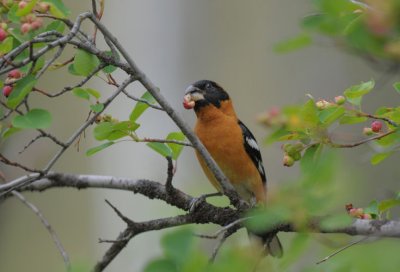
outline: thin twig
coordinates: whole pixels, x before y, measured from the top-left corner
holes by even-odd
[[[42,68],[37,74],[36,77],[37,79],[41,77],[52,64],[53,63],[60,57],[65,48],[65,45],[61,44],[63,45],[60,45],[58,50],[57,51],[50,60],[48,60],[44,66]]]
[[[316,263],[317,265],[322,263],[326,261],[332,257],[349,248],[370,238],[369,236],[365,236],[359,240],[353,242],[343,247],[331,254],[327,256],[321,260]]]
[[[218,231],[211,235],[201,234],[196,234],[194,235],[200,238],[211,239],[216,239],[223,233],[236,226],[246,220],[250,219],[250,217],[244,217],[246,218],[241,218],[237,220],[236,220],[220,229]]]
[[[351,148],[356,147],[369,142],[371,141],[378,140],[394,133],[398,131],[396,130],[391,130],[387,132],[377,135],[373,137],[367,138],[358,142],[346,144],[342,144],[334,143],[330,142],[329,145],[336,148]]]
[[[66,271],[70,271],[71,267],[69,257],[62,244],[58,236],[48,221],[44,216],[40,210],[33,204],[30,202],[21,194],[19,192],[13,191],[12,194],[13,195],[18,198],[21,202],[33,211],[40,220],[44,226],[51,236],[59,252],[63,259],[66,269]]]
[[[113,205],[107,200],[104,201],[114,210],[114,212],[130,227],[131,227],[136,223],[134,222],[130,219],[123,215],[122,212],[121,212]]]
[[[167,177],[165,185],[167,192],[171,194],[173,190],[172,179],[173,181],[174,172],[174,168],[172,158],[169,156],[166,157],[168,163],[167,172]]]
[[[139,139],[135,140],[138,142],[150,142],[167,143],[176,144],[186,146],[193,147],[193,145],[191,143],[182,141],[174,140],[163,139],[149,138],[145,137],[147,138]]]
[[[127,97],[135,101],[143,103],[154,109],[163,111],[165,110],[161,107],[160,106],[149,103],[148,101],[140,98],[138,98],[130,94],[126,91],[124,92],[123,92]]]
[[[30,168],[19,163],[11,161],[4,156],[4,155],[0,153],[0,161],[4,163],[5,164],[19,168],[24,170],[28,172],[35,173],[43,174],[44,172],[44,171],[32,168]],[[4,185],[0,185],[0,189],[2,186]]]

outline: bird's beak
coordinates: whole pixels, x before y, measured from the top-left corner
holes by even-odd
[[[203,99],[204,99],[204,97],[200,89],[191,85],[185,90],[185,95],[183,99],[183,105],[185,109],[192,109],[195,107],[196,101]]]

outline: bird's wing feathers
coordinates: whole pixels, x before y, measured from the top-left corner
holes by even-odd
[[[247,153],[253,162],[257,169],[260,174],[262,180],[265,185],[266,181],[266,177],[261,155],[259,147],[256,140],[254,136],[248,128],[239,120],[238,123],[242,130],[243,140],[244,146]]]

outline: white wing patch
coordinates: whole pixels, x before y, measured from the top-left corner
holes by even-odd
[[[253,138],[247,137],[246,136],[246,141],[249,145],[250,146],[254,149],[259,151],[259,148],[257,143]]]
[[[263,175],[265,175],[264,168],[262,164],[262,161],[258,161],[258,171]]]

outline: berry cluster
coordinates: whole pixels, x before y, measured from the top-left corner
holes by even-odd
[[[301,153],[305,147],[302,143],[291,144],[287,143],[282,146],[283,151],[284,149],[283,165],[289,167],[294,165],[295,161],[297,161],[301,159]]]
[[[22,74],[20,70],[16,69],[14,69],[8,73],[8,76],[5,81],[6,85],[4,86],[2,91],[4,96],[7,97],[10,95],[13,90],[13,86],[14,82],[22,77]]]
[[[364,213],[364,212],[363,208],[354,208],[352,203],[345,205],[346,210],[351,217],[362,219],[372,219],[372,215],[368,213]]]
[[[316,107],[320,110],[322,110],[335,106],[339,105],[343,105],[346,101],[346,98],[343,96],[337,96],[334,98],[334,102],[330,102],[326,100],[323,99],[319,100],[315,103]]]
[[[43,25],[43,19],[35,15],[35,13],[47,13],[50,9],[50,5],[45,2],[38,2],[32,10],[32,12],[20,18],[20,24],[19,28],[22,34],[25,34],[35,30],[40,29]],[[4,41],[8,37],[9,33],[8,29],[10,21],[4,19],[0,24],[0,42]],[[11,9],[15,1],[11,0],[2,0],[0,3],[0,13],[6,12]],[[29,1],[21,0],[23,1],[17,1],[19,10],[25,9],[29,3]],[[10,28],[14,28],[11,25]]]

